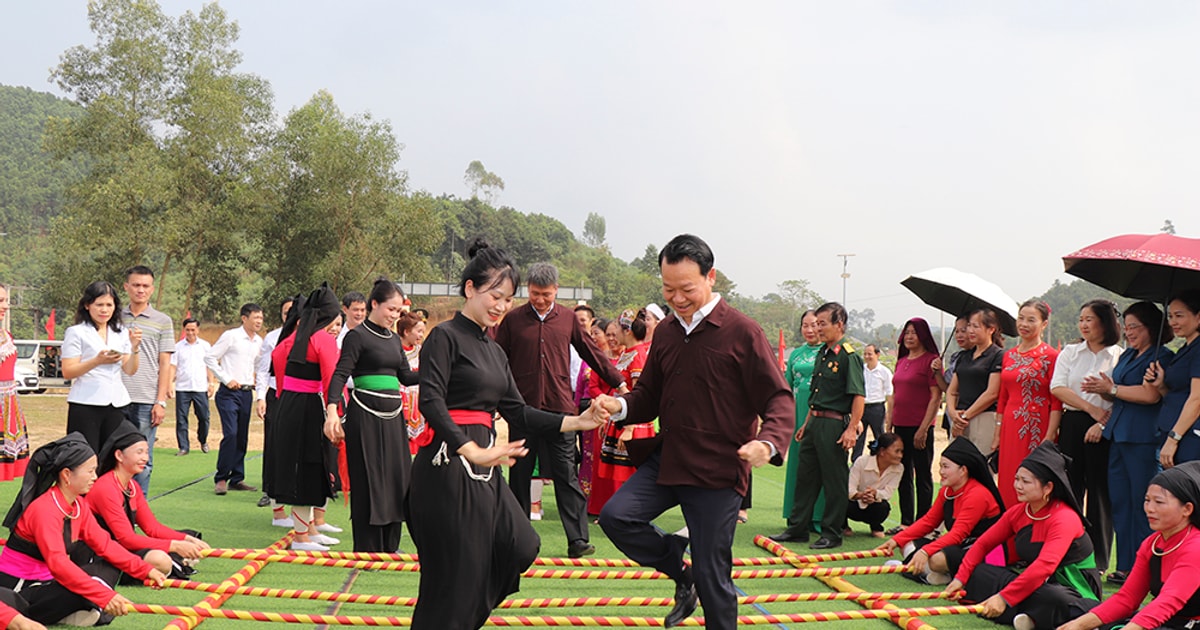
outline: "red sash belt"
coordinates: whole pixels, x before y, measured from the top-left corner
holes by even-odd
[[[449,415],[453,422],[458,425],[483,425],[492,428],[493,424],[493,414],[488,412],[475,410],[449,409]]]
[[[320,393],[322,389],[320,380],[311,380],[290,376],[284,376],[281,390],[297,393],[311,394]]]

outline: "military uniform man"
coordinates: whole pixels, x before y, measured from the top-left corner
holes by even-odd
[[[807,420],[797,434],[800,443],[797,478],[816,481],[800,485],[786,531],[771,538],[780,542],[807,542],[809,526],[820,490],[824,489],[825,509],[821,524],[821,537],[811,545],[811,549],[831,549],[842,545],[842,530],[846,521],[849,469],[846,455],[853,447],[861,430],[861,420],[865,404],[865,389],[862,358],[844,336],[847,314],[845,308],[837,303],[827,303],[816,309],[818,336],[824,344],[818,354],[811,383],[810,407]]]

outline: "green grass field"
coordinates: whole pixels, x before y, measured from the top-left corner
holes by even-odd
[[[223,497],[214,496],[211,477],[217,449],[206,455],[195,450],[187,457],[173,457],[173,449],[157,449],[151,491],[151,505],[159,519],[170,526],[200,529],[212,546],[224,548],[266,547],[287,531],[270,525],[270,510],[254,506],[259,493],[231,493]],[[358,593],[417,596],[418,575],[411,573],[358,571],[271,563],[248,583],[257,586],[335,591],[346,589]],[[658,580],[580,580],[526,579],[518,598],[609,596],[671,597],[674,584]],[[783,489],[783,469],[770,467],[755,471],[754,508],[750,512],[750,522],[739,526],[734,549],[734,557],[765,557],[770,555],[753,544],[754,535],[777,533],[783,523],[779,513]],[[223,606],[228,609],[361,615],[411,615],[411,609],[405,608],[306,601],[235,596]],[[827,592],[831,590],[814,578],[738,580],[737,587],[747,593]],[[542,556],[565,556],[566,541],[554,507],[552,490],[546,489],[546,520],[534,524],[542,538]],[[121,592],[137,603],[194,605],[207,595],[200,592],[170,589],[158,592],[144,587],[122,587]],[[742,606],[742,615],[858,609],[856,605],[845,601]],[[519,611],[526,615],[618,615],[662,617],[667,608],[640,608],[548,609]],[[850,576],[847,580],[867,591],[934,590],[896,576]],[[219,583],[245,566],[242,560],[205,559],[200,563],[196,581]],[[974,617],[939,617],[930,620],[934,626],[945,628],[989,628],[994,624]],[[116,625],[126,628],[162,628],[169,617],[136,614],[116,620]],[[329,508],[328,521],[347,528],[336,550],[351,550],[347,508],[340,501]],[[597,526],[592,526],[592,542],[597,546],[597,557],[623,558]],[[873,548],[879,540],[861,533],[847,539],[843,551]],[[684,525],[678,510],[667,513],[657,522],[664,530],[673,531]],[[253,453],[247,462],[248,481],[255,483],[259,476],[261,460]],[[0,484],[0,504],[8,505],[19,486],[15,483]],[[841,622],[846,628],[895,627],[883,621]],[[205,629],[245,625],[246,621],[208,620]],[[875,559],[826,565],[877,564],[882,561]],[[403,551],[414,551],[406,532],[401,544]],[[944,605],[938,599],[912,605]],[[803,554],[808,550],[801,546],[794,550]]]

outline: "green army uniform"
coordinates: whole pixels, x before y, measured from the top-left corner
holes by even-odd
[[[811,481],[801,484],[796,496],[796,503],[789,519],[787,533],[801,539],[807,538],[807,531],[819,493],[824,490],[825,510],[821,522],[821,534],[832,541],[840,541],[849,499],[847,451],[837,443],[847,427],[855,395],[866,398],[862,358],[844,338],[835,344],[822,346],[815,363],[811,384],[810,409],[812,414],[808,420],[800,443],[797,478]],[[838,417],[825,417],[833,412]]]

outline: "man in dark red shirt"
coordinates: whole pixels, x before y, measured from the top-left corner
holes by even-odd
[[[675,605],[664,621],[667,628],[680,624],[694,611],[698,598],[704,601],[706,627],[727,630],[736,627],[737,599],[731,576],[732,546],[738,510],[747,491],[751,468],[767,464],[781,465],[794,425],[794,400],[761,327],[712,292],[716,276],[711,248],[698,237],[686,234],[675,237],[659,254],[663,295],[675,313],[658,324],[646,366],[634,390],[620,398],[602,396],[597,400],[619,425],[660,419],[661,432],[645,450],[630,444],[630,453],[653,451],[602,509],[599,524],[617,547],[637,563],[655,568],[676,580]],[[657,529],[650,521],[677,504],[681,507],[688,529],[693,562],[690,568],[682,561],[689,539]]]
[[[610,386],[619,387],[622,382],[621,374],[596,346],[571,310],[555,304],[558,286],[558,269],[547,263],[534,263],[528,273],[529,302],[507,315],[496,330],[496,341],[506,353],[516,385],[528,405],[547,411],[570,414],[577,413],[571,386],[574,376],[570,370],[570,348],[574,348],[584,362],[599,373]],[[595,549],[589,542],[585,497],[579,484],[575,456],[576,432],[541,435],[523,435],[513,432],[509,440],[525,439],[531,456],[517,460],[510,470],[509,485],[527,515],[530,509],[530,483],[535,459],[539,460],[541,473],[553,478],[557,508],[568,540],[568,556],[574,558],[590,555]]]

